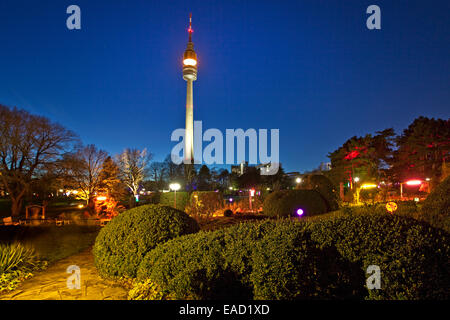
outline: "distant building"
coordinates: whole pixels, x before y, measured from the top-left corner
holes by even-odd
[[[299,172],[290,172],[286,173],[286,177],[287,175],[289,178],[296,179],[296,178],[301,176],[301,173]]]
[[[322,171],[327,171],[331,170],[331,162],[322,162],[319,166],[319,170]]]
[[[248,162],[246,161],[244,161],[239,164],[240,165],[232,166],[231,167],[231,173],[237,174],[239,176],[243,175],[246,171],[248,167]]]
[[[247,161],[244,161],[239,164],[240,165],[232,166],[231,167],[231,172],[240,176],[247,172],[247,171],[249,167],[253,167],[257,169],[261,170],[265,169],[270,168],[270,163],[264,164],[260,164],[253,166],[249,166]]]

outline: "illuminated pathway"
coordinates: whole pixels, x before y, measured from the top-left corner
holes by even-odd
[[[14,291],[0,294],[0,300],[126,300],[128,291],[114,282],[102,279],[98,274],[94,264],[91,248],[80,253],[56,262],[47,269],[41,272],[36,273],[34,277],[25,281]],[[80,267],[81,271],[81,289],[68,289],[66,284],[67,279],[70,275],[66,273],[66,268],[71,265],[76,265]]]

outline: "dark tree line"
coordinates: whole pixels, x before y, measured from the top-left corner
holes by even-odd
[[[435,184],[444,179],[448,174],[448,163],[450,152],[450,120],[419,117],[412,122],[400,135],[396,136],[394,130],[391,128],[378,132],[374,135],[368,134],[363,137],[353,137],[349,139],[340,147],[329,154],[332,169],[327,174],[335,184],[347,181],[351,182],[356,176],[365,181],[372,181],[383,180],[393,182],[402,182],[410,178],[429,179]]]

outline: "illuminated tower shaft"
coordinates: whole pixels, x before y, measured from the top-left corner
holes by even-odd
[[[183,79],[187,81],[186,111],[185,143],[185,163],[194,163],[194,130],[193,107],[193,83],[197,78],[197,58],[192,41],[192,14],[190,17],[190,23],[188,31],[189,33],[189,39],[185,53],[184,51],[183,64]]]
[[[193,80],[187,79],[187,85],[186,108],[186,112],[185,135],[185,156],[186,162],[193,163],[194,150],[193,139],[194,141],[193,125],[194,121],[193,116]]]

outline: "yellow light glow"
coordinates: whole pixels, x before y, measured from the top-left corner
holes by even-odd
[[[104,201],[108,198],[105,196],[100,196],[96,198],[98,202],[99,201]]]
[[[189,59],[184,59],[183,62],[185,66],[195,66],[197,65],[197,61],[193,59],[187,58]]]
[[[378,186],[375,184],[363,184],[361,187],[361,188],[366,189],[376,188]]]
[[[83,209],[84,207],[84,205],[80,204],[79,203],[78,208]]]
[[[422,183],[422,181],[420,180],[410,180],[405,183],[409,186],[414,186],[421,185]]]

